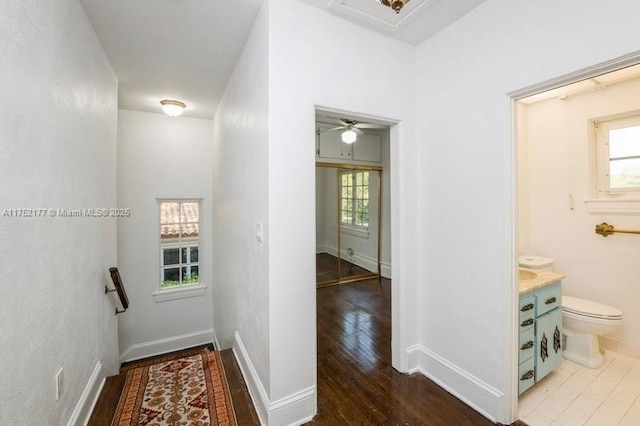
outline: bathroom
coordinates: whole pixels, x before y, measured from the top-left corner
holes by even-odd
[[[597,161],[603,145],[595,134],[600,124],[620,119],[637,120],[632,126],[640,126],[640,66],[634,66],[517,101],[519,253],[554,259],[554,271],[566,276],[562,281],[562,295],[587,299],[621,310],[624,318],[614,332],[599,337],[600,348],[606,351],[603,366],[591,370],[565,361],[554,373],[521,395],[519,407],[520,418],[528,424],[640,424],[640,271],[640,234],[617,233],[604,237],[595,233],[595,226],[605,222],[620,230],[640,230],[640,190],[603,190],[600,185],[603,177]],[[620,383],[632,389],[625,394],[614,385],[607,395],[584,395],[585,391],[607,368],[614,369]],[[635,153],[626,153],[627,157],[640,156],[640,139],[635,139]],[[606,392],[601,386],[595,394]],[[624,158],[637,163],[638,158]]]

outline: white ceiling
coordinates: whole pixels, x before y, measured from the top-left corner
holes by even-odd
[[[222,94],[248,36],[263,0],[238,0],[233,2],[218,0],[81,0],[119,81],[119,108],[160,113],[160,100],[174,99],[187,103],[186,116],[212,119]],[[410,0],[399,14],[375,0],[300,0],[327,12],[395,38],[414,44],[420,43],[472,9],[485,0]]]
[[[243,0],[230,2],[217,0],[81,0],[119,81],[119,108],[152,112],[161,112],[159,102],[163,99],[176,99],[184,102],[188,105],[183,115],[204,118],[213,118],[216,108],[261,6],[263,0]]]
[[[422,42],[467,13],[486,0],[409,0],[398,14],[390,8],[381,4],[376,0],[300,0],[335,15],[400,40],[416,45]]]

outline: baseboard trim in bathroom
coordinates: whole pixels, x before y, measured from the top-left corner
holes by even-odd
[[[640,360],[640,346],[637,346],[622,342],[616,340],[605,336],[599,336],[599,341],[600,347],[613,352],[624,355],[633,359]]]

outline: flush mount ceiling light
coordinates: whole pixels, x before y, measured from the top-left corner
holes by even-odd
[[[355,142],[357,138],[357,134],[356,133],[352,128],[352,126],[349,126],[341,135],[342,142],[349,144],[351,144]]]
[[[172,117],[176,117],[181,115],[186,107],[186,104],[182,102],[174,100],[162,100],[160,103],[162,107],[163,112],[168,115]]]
[[[410,0],[378,0],[380,3],[393,9],[396,13],[400,13],[400,11],[403,7]]]

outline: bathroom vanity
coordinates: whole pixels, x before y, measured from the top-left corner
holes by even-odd
[[[519,394],[525,391],[559,365],[562,360],[562,336],[561,281],[565,276],[555,273],[530,270],[522,268],[519,271],[519,339],[518,343],[519,351]]]

